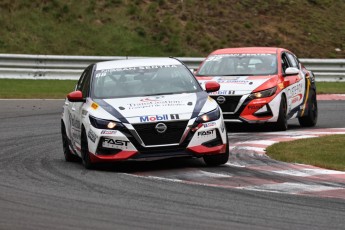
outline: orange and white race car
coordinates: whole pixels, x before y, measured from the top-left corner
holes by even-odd
[[[213,52],[204,60],[195,74],[198,80],[203,87],[207,81],[216,81],[221,85],[220,90],[209,95],[216,100],[222,109],[225,122],[263,123],[270,122],[275,130],[286,130],[288,127],[287,120],[294,118],[298,118],[300,125],[308,127],[316,125],[318,113],[316,95],[315,79],[313,73],[305,68],[294,54],[288,50],[282,48],[266,47],[247,47],[243,48],[232,48],[220,49]]]

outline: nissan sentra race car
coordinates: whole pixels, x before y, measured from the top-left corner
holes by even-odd
[[[229,149],[227,134],[223,119],[222,113],[218,105],[207,93],[218,91],[220,86],[215,82],[206,83],[204,91],[188,68],[178,60],[171,58],[152,58],[148,59],[139,59],[110,61],[93,64],[86,68],[82,74],[76,86],[75,91],[68,94],[64,104],[61,122],[61,129],[64,155],[66,161],[73,161],[80,157],[85,168],[91,168],[98,162],[133,160],[152,160],[175,157],[202,157],[205,163],[212,166],[224,164],[228,161]]]
[[[316,125],[318,115],[315,80],[313,73],[305,68],[293,53],[285,49],[269,47],[249,47],[245,48],[234,48],[220,49],[213,52],[204,60],[195,74],[200,84],[204,86],[209,81],[217,81],[221,86],[219,91],[210,93],[211,97],[217,101],[223,112],[225,122],[260,123],[271,123],[274,130],[286,130],[288,127],[287,119],[298,118],[300,125],[308,127]]]

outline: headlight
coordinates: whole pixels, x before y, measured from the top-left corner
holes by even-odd
[[[124,127],[122,123],[114,121],[101,119],[93,117],[94,116],[89,116],[90,122],[93,127],[100,129],[113,129],[117,130],[122,128]]]
[[[216,108],[216,109],[202,115],[198,117],[197,118],[195,121],[197,123],[203,123],[212,121],[217,120],[220,118],[220,112],[219,108]]]
[[[275,87],[265,90],[257,92],[250,94],[250,96],[248,96],[252,99],[256,99],[268,97],[273,96],[276,91],[277,87],[275,85]]]

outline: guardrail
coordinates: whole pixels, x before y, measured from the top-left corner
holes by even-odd
[[[135,59],[144,57],[109,56],[77,56],[43,55],[2,54],[1,54],[0,55],[0,78],[23,79],[68,79],[77,80],[82,72],[89,64],[102,61],[111,60]],[[326,81],[330,82],[334,81],[341,82],[345,82],[345,59],[299,59],[308,69],[313,71],[316,77],[316,81]],[[204,58],[178,57],[178,59],[185,63],[190,69],[196,69]]]

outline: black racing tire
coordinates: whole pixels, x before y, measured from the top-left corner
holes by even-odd
[[[68,138],[66,133],[66,129],[64,124],[62,120],[61,123],[61,131],[62,139],[63,149],[64,157],[66,162],[76,162],[80,160],[78,156],[74,155],[71,151],[69,147]]]
[[[299,122],[302,127],[312,127],[316,125],[318,117],[318,109],[316,95],[315,91],[313,91],[310,102],[308,104],[308,113],[306,116],[300,117],[298,118]]]
[[[82,163],[86,169],[93,169],[94,167],[94,163],[92,163],[90,156],[88,145],[88,142],[86,132],[84,127],[82,128],[81,139],[81,149]]]
[[[227,136],[226,152],[222,154],[212,155],[203,156],[203,159],[206,165],[209,166],[217,166],[222,165],[228,162],[229,156],[229,143],[228,138]]]
[[[273,129],[276,131],[286,131],[288,129],[287,114],[287,104],[286,100],[284,96],[282,96],[279,109],[279,114],[277,122],[273,124]]]

